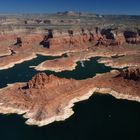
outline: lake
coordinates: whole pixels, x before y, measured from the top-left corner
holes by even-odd
[[[36,126],[29,126],[24,124],[25,120],[21,116],[17,115],[0,115],[0,140],[104,140],[126,140],[130,139],[135,140],[137,139],[140,140],[140,103],[123,100],[118,100],[113,97],[109,95],[101,95],[97,93],[88,100],[77,103],[73,108],[75,113],[73,116],[66,120],[61,122],[55,122],[46,126],[40,128]],[[12,68],[5,70],[0,70],[0,88],[4,87],[8,83],[21,82],[25,82],[31,79],[31,77],[39,72],[29,67],[31,65],[37,65],[43,61],[53,59],[57,57],[43,56],[39,55],[38,57],[32,60],[19,64]],[[93,58],[89,61],[81,62],[76,63],[78,64],[75,70],[71,71],[68,71],[57,73],[49,71],[44,71],[48,74],[53,74],[60,77],[73,78],[79,80],[89,78],[94,76],[98,73],[102,73],[107,72],[111,70],[111,68],[98,63],[97,60],[99,58]]]

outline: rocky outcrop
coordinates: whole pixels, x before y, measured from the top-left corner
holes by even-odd
[[[124,36],[126,40],[127,43],[132,44],[139,44],[140,42],[140,36],[138,28],[137,30],[133,31],[130,30],[124,31]]]
[[[115,57],[106,58],[102,58],[98,60],[99,63],[103,63],[107,66],[111,66],[113,68],[118,68],[133,67],[140,67],[140,52],[138,48],[136,52],[134,52],[130,51],[126,52],[128,50],[124,51],[126,50],[121,50],[125,52],[121,54],[125,54],[119,57],[118,55]]]
[[[58,82],[57,79],[58,81],[57,77],[55,77],[52,75],[49,76],[44,73],[40,73],[36,75],[26,84],[28,85],[24,86],[28,89],[34,88],[37,89],[41,89],[45,88],[51,84],[56,85],[54,84]]]
[[[132,44],[140,44],[140,37],[136,37],[134,38],[127,38],[126,41],[127,43]]]
[[[132,80],[136,80],[136,81],[140,80],[140,67],[132,67],[128,68],[124,70],[122,70],[118,76],[123,77],[125,79]]]
[[[113,29],[102,29],[102,30],[98,27],[90,29],[83,28],[80,30],[68,30],[68,32],[62,32],[64,33],[55,32],[54,34],[54,38],[50,40],[50,45],[58,45],[67,44],[75,46],[81,45],[85,43],[92,43],[97,45],[95,46],[119,46],[123,45],[124,42],[125,44],[125,39],[123,35],[123,32],[118,33],[117,31],[113,31]],[[70,31],[72,31],[72,36],[69,32]]]

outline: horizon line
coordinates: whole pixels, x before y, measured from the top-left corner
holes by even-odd
[[[1,14],[6,15],[14,15],[29,14],[54,14],[67,12],[82,13],[89,14],[102,15],[106,15],[104,16],[109,15],[111,15],[118,16],[116,15],[121,16],[140,16],[140,14],[135,14],[131,13],[133,14],[129,13],[130,14],[124,13],[101,13],[89,11],[78,11],[67,10],[63,11],[59,11],[55,12],[57,11],[51,12],[44,12],[46,11],[38,12],[33,11],[27,12],[0,12],[0,15],[3,15]]]

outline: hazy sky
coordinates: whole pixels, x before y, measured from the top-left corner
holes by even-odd
[[[0,0],[0,12],[3,13],[19,13],[37,12],[35,13],[41,12],[50,13],[54,12],[71,10],[72,11],[76,11],[91,12],[105,14],[135,14],[140,15],[140,0]]]

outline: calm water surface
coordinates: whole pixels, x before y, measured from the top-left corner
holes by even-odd
[[[43,56],[39,55],[38,57],[32,60],[24,62],[25,63],[15,65],[15,67],[5,70],[0,70],[0,87],[4,87],[5,86],[9,83],[20,82],[25,82],[31,79],[34,75],[38,73],[37,71],[32,68],[29,68],[29,66],[35,66],[39,64],[45,60],[49,60],[54,59],[57,57],[47,56]],[[98,73],[103,73],[111,70],[111,68],[107,67],[106,67],[102,64],[97,63],[97,61],[95,61],[99,58],[92,58],[91,61],[86,61],[82,63],[80,62],[78,62],[78,64],[75,70],[71,71],[66,71],[58,73],[56,73],[52,71],[43,71],[50,75],[51,74],[53,74],[60,77],[70,78],[79,79],[77,80],[89,78],[95,76],[97,72]]]

